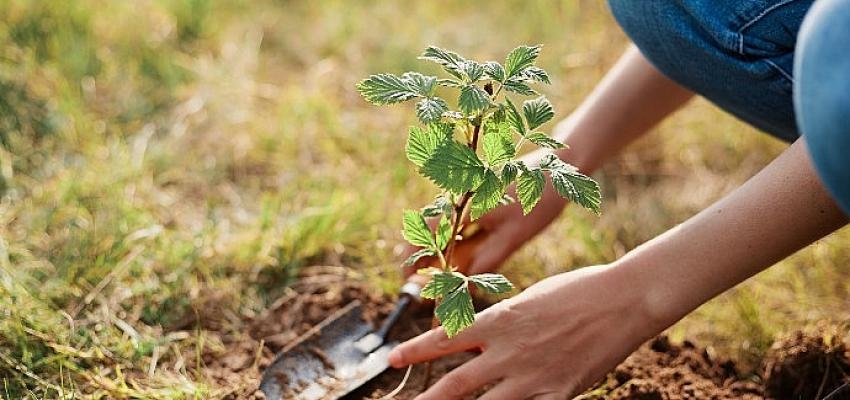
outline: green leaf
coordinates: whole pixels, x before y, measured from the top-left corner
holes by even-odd
[[[435,309],[435,313],[440,321],[449,338],[456,336],[458,333],[472,325],[474,321],[475,314],[471,296],[467,285],[462,285],[445,296],[439,306]]]
[[[529,96],[539,94],[526,84],[520,81],[509,80],[503,84],[503,88],[508,91],[522,95]]]
[[[455,272],[438,272],[433,275],[431,279],[422,289],[420,293],[421,297],[428,299],[435,299],[445,297],[464,283],[465,279],[463,275]]]
[[[434,249],[435,245],[434,239],[430,230],[423,216],[420,212],[413,210],[405,210],[403,216],[403,225],[402,236],[410,243],[416,246]]]
[[[505,66],[508,78],[520,73],[529,66],[533,65],[539,54],[541,49],[541,45],[531,46],[522,45],[516,48],[510,52],[506,59]]]
[[[471,207],[470,216],[472,220],[476,220],[494,208],[497,207],[504,194],[505,187],[497,176],[491,170],[487,170],[484,181],[477,189],[471,201]]]
[[[528,128],[529,130],[533,130],[554,117],[554,113],[552,105],[543,95],[535,99],[526,101],[523,104],[523,113],[527,122]]]
[[[446,128],[451,129],[451,124],[431,124],[427,130],[416,126],[410,128],[408,140],[406,146],[406,154],[408,159],[416,165],[420,167],[431,157],[439,146],[447,142],[450,138],[449,134],[446,134]]]
[[[373,75],[357,84],[357,89],[366,100],[377,105],[383,105],[392,104],[408,100],[419,96],[418,92],[410,87],[408,82],[399,77],[392,74],[379,74]]]
[[[484,66],[476,62],[471,60],[467,60],[461,65],[464,75],[468,78],[470,83],[473,83],[481,79],[481,77],[485,74],[485,70]]]
[[[416,92],[423,97],[428,97],[432,96],[437,80],[437,78],[433,76],[426,76],[417,72],[406,72],[401,77],[402,81],[404,81],[410,89]]]
[[[483,181],[486,170],[482,162],[471,148],[450,139],[435,150],[433,156],[426,161],[421,169],[422,174],[429,178],[439,187],[456,194],[460,194],[470,191],[474,191]]]
[[[481,110],[486,109],[490,104],[490,98],[486,91],[481,88],[474,85],[466,85],[461,88],[461,92],[458,101],[460,110],[466,114],[469,115]]]
[[[550,79],[547,72],[541,68],[534,66],[529,66],[516,77],[524,81],[531,81],[544,83],[551,84]]]
[[[567,147],[562,143],[550,137],[544,133],[540,132],[535,132],[525,137],[530,141],[541,147],[552,149],[559,149]]]
[[[425,248],[414,253],[410,256],[404,261],[403,266],[408,267],[413,266],[416,262],[425,257],[436,256],[436,252],[433,249]]]
[[[439,250],[443,250],[449,241],[450,240],[452,227],[450,222],[448,216],[444,214],[441,218],[439,223],[435,234],[436,248]]]
[[[483,150],[487,163],[492,167],[494,167],[511,160],[516,155],[511,133],[506,129],[508,125],[501,125],[505,128],[487,133],[483,139]]]
[[[466,60],[455,52],[443,49],[433,46],[428,46],[419,58],[425,60],[434,62],[440,65],[450,74],[459,79],[463,78],[463,67],[462,65]]]
[[[542,195],[545,182],[545,177],[540,169],[525,170],[517,179],[517,192],[518,198],[523,210],[523,214],[526,215],[531,211],[540,199]]]
[[[444,112],[449,111],[449,106],[444,99],[437,97],[432,97],[423,99],[416,103],[416,112],[417,116],[422,123],[426,125],[440,121]]]
[[[566,163],[559,159],[553,154],[548,154],[541,162],[541,168],[550,172],[553,185],[558,193],[564,198],[576,203],[593,212],[598,215],[601,211],[601,192],[597,183],[591,178],[579,172],[576,167]]]
[[[505,98],[506,110],[506,119],[511,126],[522,136],[525,136],[527,131],[524,122],[517,109],[513,103],[509,98]]]
[[[424,207],[421,211],[424,217],[429,218],[438,216],[443,214],[450,215],[452,211],[452,204],[446,197],[441,195],[436,198],[434,202]]]
[[[493,61],[488,61],[483,64],[485,71],[486,75],[491,79],[496,81],[501,82],[505,81],[507,75],[505,70],[503,66],[497,62]]]
[[[513,182],[516,178],[519,172],[519,169],[516,163],[511,162],[507,162],[503,167],[501,173],[501,179],[504,185],[508,185]]]
[[[511,291],[514,287],[512,283],[507,278],[500,274],[488,273],[473,275],[467,278],[481,289],[493,294],[502,294]]]

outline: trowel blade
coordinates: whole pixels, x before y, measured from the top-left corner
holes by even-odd
[[[362,318],[362,307],[359,301],[354,301],[330,316],[280,353],[263,374],[260,388],[269,400],[293,399],[298,400],[326,400],[339,398],[356,389],[388,368],[387,358],[389,351],[398,344],[394,342],[382,345],[370,353],[363,353],[354,343],[372,331],[372,326]]]

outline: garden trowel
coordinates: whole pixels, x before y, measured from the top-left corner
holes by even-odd
[[[388,333],[411,302],[418,300],[421,286],[410,282],[403,286],[395,308],[389,315],[378,330],[374,331],[371,325],[362,317],[362,306],[359,301],[352,302],[330,316],[281,351],[263,374],[260,387],[268,400],[318,400],[337,399],[351,392],[381,373],[389,366],[387,359],[389,352],[399,343],[386,341]]]

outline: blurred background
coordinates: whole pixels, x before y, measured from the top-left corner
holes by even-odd
[[[245,335],[249,322],[283,294],[305,267],[341,268],[377,292],[393,293],[399,287],[400,210],[425,204],[436,191],[417,175],[403,155],[407,126],[416,123],[410,106],[375,108],[361,99],[353,86],[372,72],[439,71],[415,57],[430,43],[478,60],[499,59],[518,44],[544,44],[539,64],[551,74],[553,85],[543,88],[562,118],[579,104],[629,44],[602,2],[594,0],[473,2],[204,0],[66,1],[0,0],[0,396],[7,398],[219,398],[257,382],[211,379],[200,356],[202,349],[227,350],[221,338]],[[605,195],[601,218],[574,207],[508,263],[504,272],[522,288],[554,273],[614,260],[644,241],[681,222],[745,181],[784,149],[786,145],[740,123],[698,99],[596,173]],[[825,319],[841,321],[848,317],[850,234],[846,230],[816,244],[705,305],[670,330],[673,339],[691,339],[752,366],[777,335]]]

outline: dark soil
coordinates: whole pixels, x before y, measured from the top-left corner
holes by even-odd
[[[820,329],[811,333],[798,332],[775,343],[764,363],[762,376],[743,377],[731,361],[711,356],[705,349],[689,342],[676,344],[661,336],[645,344],[621,364],[581,399],[629,399],[662,400],[685,399],[796,399],[822,399],[848,380],[850,369],[850,356],[838,329]],[[360,300],[364,305],[364,317],[376,324],[393,308],[393,301],[343,275],[342,270],[311,270],[290,291],[275,302],[269,310],[245,323],[249,328],[248,334],[224,334],[219,338],[226,348],[204,350],[202,356],[205,366],[204,372],[210,380],[235,389],[224,398],[239,399],[263,399],[262,393],[256,390],[262,370],[269,365],[276,353],[336,310],[354,300]],[[348,396],[346,400],[377,399],[394,389],[402,381],[405,370],[389,370]],[[403,340],[430,329],[430,310],[421,308],[407,313],[398,323],[391,334],[392,339]],[[415,366],[405,389],[395,398],[401,400],[411,399],[421,392],[424,384],[425,366]],[[472,354],[459,354],[433,362],[433,377],[438,378],[476,355]],[[850,399],[850,388],[845,392],[840,391],[828,400]],[[480,304],[475,307],[479,310],[487,305]]]
[[[850,371],[850,359],[848,359],[848,349],[843,339],[842,331],[833,326],[819,326],[812,332],[798,331],[774,343],[764,361],[765,390],[768,395],[778,400],[807,399],[822,399],[830,393],[835,393],[833,399],[850,399],[850,388],[841,388],[847,382]]]

